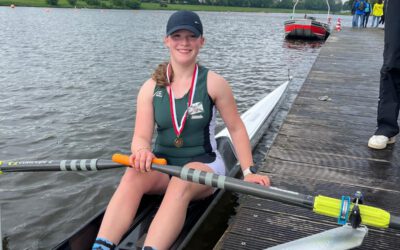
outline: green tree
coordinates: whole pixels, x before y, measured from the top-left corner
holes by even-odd
[[[346,9],[351,11],[353,7],[355,0],[350,0],[348,1],[343,4],[343,9]]]
[[[77,0],[68,0],[68,3],[73,6],[75,6],[77,2]]]
[[[126,7],[127,7],[131,9],[139,9],[141,4],[140,0],[126,0]]]
[[[124,6],[124,0],[112,0],[113,5],[117,6],[121,6],[119,7]]]
[[[318,0],[305,0],[304,4],[304,8],[308,10],[322,10],[326,9],[327,11],[327,5],[325,0],[324,1]]]
[[[47,4],[55,6],[58,5],[58,0],[46,0],[46,2]]]
[[[279,8],[289,9],[293,8],[293,0],[283,0],[279,2],[278,1],[277,6]]]
[[[99,6],[101,4],[100,0],[85,0],[85,2],[89,5],[95,6]]]

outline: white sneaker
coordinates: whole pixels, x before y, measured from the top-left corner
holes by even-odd
[[[368,147],[375,149],[382,149],[386,148],[387,144],[391,144],[395,143],[395,137],[392,137],[388,138],[387,136],[381,135],[374,135],[369,139],[368,143]]]

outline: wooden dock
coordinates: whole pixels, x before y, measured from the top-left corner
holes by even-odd
[[[323,46],[288,115],[267,155],[266,161],[261,171],[271,177],[273,186],[306,194],[315,195],[319,194],[341,199],[342,194],[352,196],[358,189],[364,194],[364,204],[385,209],[394,214],[400,216],[400,145],[392,145],[384,150],[372,150],[367,147],[368,138],[375,132],[377,107],[379,88],[380,70],[383,60],[383,29],[356,29],[346,28],[339,32],[334,32]],[[251,196],[245,196],[231,224],[214,249],[263,249],[334,228],[339,226],[334,218],[317,215],[308,210]],[[361,249],[400,249],[400,232],[391,229],[383,230],[370,227]]]

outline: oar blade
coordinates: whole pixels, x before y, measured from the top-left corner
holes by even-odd
[[[282,250],[286,249],[299,250],[337,250],[352,249],[361,245],[368,231],[368,228],[364,226],[354,229],[348,225],[344,225],[344,226],[325,231],[320,233],[316,234],[303,238],[265,249],[268,250]]]

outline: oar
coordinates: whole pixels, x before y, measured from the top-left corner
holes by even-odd
[[[320,195],[315,197],[273,187],[265,188],[264,186],[225,176],[220,176],[212,173],[181,167],[165,165],[165,159],[153,159],[152,169],[193,182],[227,190],[256,196],[306,208],[311,209],[316,213],[336,218],[341,214],[341,200]],[[129,165],[129,157],[126,155],[114,154],[111,161],[98,159],[84,160],[39,161],[22,161],[0,162],[0,171],[7,172],[24,172],[47,171],[93,171],[123,167]],[[362,224],[380,228],[389,228],[400,229],[400,217],[392,215],[385,210],[370,206],[364,205],[359,205],[362,220]],[[354,203],[351,203],[349,209],[353,209]]]
[[[3,172],[28,172],[51,171],[94,171],[110,169],[124,167],[130,163],[123,165],[114,162],[110,160],[96,159],[82,159],[78,160],[54,160],[32,161],[0,161],[0,174]],[[166,160],[161,158],[154,158],[152,163],[160,165],[166,165]]]
[[[152,164],[152,169],[181,178],[181,179],[214,187],[227,190],[256,196],[289,204],[311,209],[316,213],[331,217],[338,218],[341,213],[341,200],[325,196],[319,195],[315,197],[273,187],[267,188],[258,184],[246,182],[242,180],[193,169],[185,167],[180,167],[169,165],[164,165]],[[359,207],[362,220],[362,224],[380,228],[387,228],[400,229],[400,217],[391,215],[390,213],[382,209],[370,206],[360,204]],[[125,165],[129,165],[129,156],[118,154],[113,154],[112,161]],[[354,203],[351,203],[349,209],[353,209]]]

